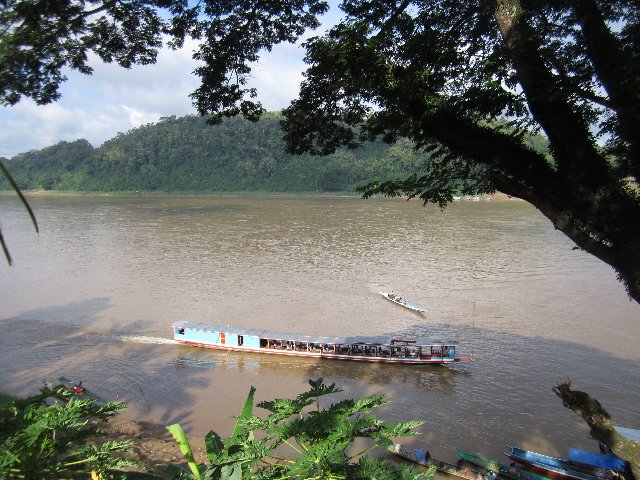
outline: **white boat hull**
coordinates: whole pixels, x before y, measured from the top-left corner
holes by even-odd
[[[392,302],[398,305],[413,311],[424,314],[425,310],[419,306],[401,299],[393,294],[386,292],[380,292],[383,297]]]

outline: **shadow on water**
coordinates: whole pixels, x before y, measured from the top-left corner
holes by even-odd
[[[256,401],[293,397],[305,390],[309,379],[323,377],[328,384],[334,382],[344,391],[327,402],[373,394],[385,394],[392,402],[376,412],[384,419],[396,421],[414,419],[426,419],[420,437],[407,440],[410,444],[429,448],[433,455],[454,461],[456,450],[460,448],[499,458],[504,444],[516,445],[554,455],[565,456],[568,447],[596,449],[582,420],[563,407],[550,388],[570,376],[575,388],[594,394],[611,413],[616,423],[637,428],[640,411],[636,396],[640,390],[640,361],[615,357],[615,347],[600,350],[564,340],[553,340],[467,327],[455,327],[461,338],[462,354],[475,353],[474,363],[426,367],[317,360],[209,350],[175,344],[170,338],[145,336],[144,324],[129,324],[120,331],[100,332],[99,313],[109,306],[109,298],[99,298],[31,311],[0,321],[0,362],[3,366],[0,379],[7,391],[23,395],[37,392],[42,379],[65,377],[81,381],[102,398],[126,401],[134,417],[167,425],[178,421],[192,435],[202,436],[211,429],[227,436],[252,384],[257,387]],[[392,334],[451,338],[451,326],[419,323]]]
[[[95,297],[93,298],[76,301],[61,305],[56,305],[43,308],[34,309],[21,313],[6,321],[46,321],[46,323],[55,324],[85,326],[91,326],[99,323],[98,316],[99,312],[108,310],[112,305],[109,297]]]

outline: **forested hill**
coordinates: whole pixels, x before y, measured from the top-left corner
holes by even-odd
[[[250,191],[275,192],[321,192],[352,191],[354,187],[374,179],[381,180],[406,176],[419,170],[426,159],[424,154],[416,153],[408,140],[389,146],[381,142],[366,144],[361,149],[340,151],[329,157],[295,156],[285,154],[279,126],[280,114],[269,113],[256,123],[237,118],[227,120],[220,126],[208,126],[201,117],[194,116],[162,118],[158,123],[146,125],[118,135],[96,149],[85,140],[65,142],[37,151],[28,152],[3,161],[21,189],[111,192],[119,191],[198,192],[204,193]],[[9,188],[3,178],[0,188]]]

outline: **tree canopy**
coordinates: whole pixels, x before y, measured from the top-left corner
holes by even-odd
[[[420,173],[403,179],[369,183],[363,194],[410,195],[445,206],[461,183],[466,192],[500,191],[530,201],[578,246],[614,267],[633,299],[640,302],[640,201],[637,189],[640,165],[640,5],[634,0],[344,0],[341,6],[345,16],[327,34],[305,41],[307,69],[300,95],[285,112],[284,131],[289,152],[327,154],[342,146],[353,147],[381,136],[389,143],[403,136],[436,154]],[[199,112],[213,122],[240,114],[254,121],[264,112],[254,89],[246,87],[253,63],[276,43],[296,41],[306,30],[319,25],[318,17],[329,8],[323,0],[238,1],[204,0],[194,3],[183,0],[2,0],[0,14],[0,96],[2,104],[16,104],[24,95],[44,104],[56,99],[65,67],[91,74],[87,53],[124,66],[152,62],[165,34],[171,47],[180,47],[188,36],[199,42],[193,57],[203,62],[196,72],[203,84],[191,95]],[[543,132],[550,142],[546,154],[531,150],[522,135],[533,130]]]
[[[438,154],[422,174],[399,181],[371,183],[364,190],[365,196],[376,194],[420,196],[425,202],[447,203],[451,198],[455,179],[463,178],[469,191],[497,190],[530,201],[578,246],[613,266],[635,300],[640,302],[640,204],[636,181],[640,176],[640,5],[634,1],[568,0],[564,1],[508,0],[466,2],[455,0],[384,2],[345,1],[346,17],[326,35],[307,42],[308,68],[299,98],[286,110],[285,135],[290,151],[327,153],[342,145],[354,145],[381,135],[391,142],[401,135]],[[550,142],[547,154],[533,152],[522,140],[522,134],[532,129],[543,132]],[[506,117],[512,130],[492,120]]]

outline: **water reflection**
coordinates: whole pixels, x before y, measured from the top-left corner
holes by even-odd
[[[195,368],[202,368],[206,369],[217,368],[218,364],[215,359],[192,357],[194,356],[177,356],[175,361],[178,368],[184,368],[188,367]]]
[[[472,367],[459,365],[435,366],[418,366],[394,364],[381,364],[350,361],[324,360],[315,360],[292,357],[283,358],[273,355],[232,352],[223,352],[216,350],[201,351],[192,347],[186,347],[196,351],[189,354],[180,354],[175,357],[176,369],[193,368],[222,370],[229,374],[244,373],[271,375],[279,375],[286,382],[288,376],[298,376],[302,373],[311,378],[330,378],[335,382],[348,382],[363,383],[386,387],[392,387],[432,390],[445,394],[453,394],[457,378],[472,375]],[[419,391],[414,393],[420,395]]]

